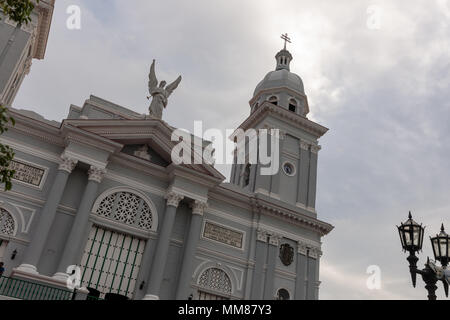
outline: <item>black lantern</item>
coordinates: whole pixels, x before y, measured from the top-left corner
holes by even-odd
[[[14,260],[18,252],[16,251],[18,250],[14,250],[12,253],[11,258],[11,260]]]
[[[424,227],[420,224],[416,223],[412,218],[411,212],[409,212],[408,220],[405,223],[401,223],[401,226],[397,226],[399,233],[402,246],[403,250],[412,253],[420,251],[422,248],[424,231]]]
[[[445,232],[444,227],[444,225],[442,224],[440,233],[434,237],[430,237],[435,258],[435,260],[439,261],[443,267],[447,267],[448,263],[450,259],[450,239],[449,235]]]

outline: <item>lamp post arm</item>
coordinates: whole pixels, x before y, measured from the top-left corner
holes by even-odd
[[[409,267],[411,275],[412,283],[413,283],[413,287],[416,287],[416,276],[418,272],[419,274],[421,270],[418,270],[417,265],[419,258],[416,256],[414,251],[410,251],[410,255],[407,258],[407,259],[409,263]]]

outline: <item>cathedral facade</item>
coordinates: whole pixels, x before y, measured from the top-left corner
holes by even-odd
[[[0,295],[21,298],[36,298],[39,290],[31,291],[31,284],[68,293],[68,281],[79,280],[78,295],[98,299],[234,299],[319,299],[319,263],[321,255],[321,238],[333,229],[331,225],[318,219],[315,208],[318,153],[320,149],[318,140],[328,129],[308,119],[309,106],[301,78],[290,71],[291,54],[283,48],[276,56],[276,67],[257,86],[250,102],[250,116],[239,125],[241,129],[279,129],[279,170],[272,175],[261,175],[261,164],[234,163],[229,181],[210,164],[174,164],[171,159],[171,152],[175,144],[170,138],[175,128],[160,119],[143,115],[92,95],[81,107],[71,105],[67,118],[60,122],[50,121],[33,112],[14,109],[10,110],[17,124],[0,137],[0,141],[12,147],[16,154],[12,166],[16,171],[11,192],[0,192],[0,259],[7,268],[2,278],[22,282],[29,296],[11,295],[4,281],[0,280]]]

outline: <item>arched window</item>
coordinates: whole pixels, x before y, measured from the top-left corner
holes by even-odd
[[[278,290],[277,295],[277,300],[290,300],[290,296],[289,292],[285,289],[282,288]]]
[[[297,110],[297,104],[296,100],[292,99],[290,99],[289,102],[289,110],[293,112],[296,112]]]
[[[8,236],[12,236],[14,235],[15,227],[15,222],[13,218],[10,213],[6,210],[2,208],[0,208],[0,234]]]
[[[152,230],[153,222],[153,213],[148,203],[141,197],[133,193],[124,191],[122,192],[115,192],[104,197],[99,204],[96,210],[96,214],[103,217],[117,221],[146,230]]]
[[[278,105],[278,98],[276,96],[272,96],[269,98],[269,102],[275,105]]]
[[[231,281],[229,277],[223,270],[216,268],[209,268],[203,272],[200,276],[199,281],[199,286],[210,291],[216,292],[220,294],[230,295],[232,291]]]

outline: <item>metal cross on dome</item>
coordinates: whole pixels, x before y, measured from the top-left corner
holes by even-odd
[[[291,39],[289,38],[287,33],[281,35],[281,40],[282,38],[285,42],[284,43],[284,50],[286,50],[286,44],[287,42],[291,43]]]

